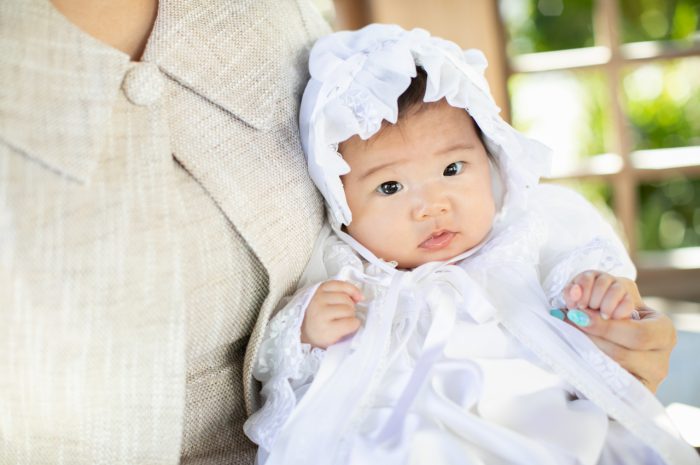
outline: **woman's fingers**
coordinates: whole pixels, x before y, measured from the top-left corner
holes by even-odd
[[[584,313],[587,317],[588,325],[575,325],[576,319],[566,318],[566,321],[582,330],[589,335],[603,338],[628,349],[642,351],[664,349],[675,346],[675,330],[669,318],[657,312],[647,313],[640,311],[640,320],[627,319],[619,320],[604,320],[598,311],[587,309],[575,311]]]
[[[601,319],[599,311],[589,310],[564,310],[566,322],[586,333],[596,345],[624,368],[642,381],[653,393],[665,377],[668,371],[671,352],[676,343],[676,331],[670,319],[666,315],[651,309],[643,308],[638,311],[640,316],[640,320],[628,319]]]
[[[643,351],[671,349],[675,345],[676,333],[671,320],[666,316],[657,312],[646,310],[640,310],[640,320],[629,319],[619,320],[604,320],[600,318],[586,332],[592,335],[598,336],[629,349]]]
[[[667,375],[668,371],[668,354],[663,351],[645,351],[631,350],[613,343],[608,340],[595,336],[591,336],[591,340],[604,352],[611,358],[621,365],[623,368],[636,377],[649,389],[654,393],[659,385]]]

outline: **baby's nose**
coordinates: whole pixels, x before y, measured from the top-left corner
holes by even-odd
[[[433,218],[445,214],[451,209],[447,197],[441,192],[436,192],[434,193],[425,193],[422,195],[413,211],[414,219],[419,221],[421,220]]]

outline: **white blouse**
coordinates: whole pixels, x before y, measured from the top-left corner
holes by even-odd
[[[253,375],[263,383],[264,406],[245,425],[246,434],[259,445],[259,464],[370,464],[631,464],[700,463],[694,450],[682,442],[666,417],[662,406],[644,386],[601,351],[581,332],[550,316],[549,308],[562,306],[562,288],[578,273],[591,268],[634,279],[635,270],[616,234],[587,202],[572,192],[556,186],[538,186],[531,195],[529,211],[508,211],[498,219],[485,243],[448,263],[430,263],[405,272],[373,258],[343,233],[330,233],[320,240],[298,292],[270,322]],[[306,308],[319,283],[328,279],[347,279],[361,286],[365,300],[357,305],[364,324],[356,334],[324,351],[300,343],[300,328]]]

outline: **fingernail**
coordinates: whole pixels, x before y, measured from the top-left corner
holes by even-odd
[[[606,314],[601,311],[600,314],[601,319],[604,320],[608,320],[610,319],[610,315]]]
[[[549,310],[550,315],[554,317],[563,321],[565,319],[565,315],[563,311],[557,308],[554,308]]]
[[[577,309],[573,309],[568,311],[567,316],[568,319],[575,324],[580,327],[586,327],[590,325],[590,319],[588,315],[582,311]]]

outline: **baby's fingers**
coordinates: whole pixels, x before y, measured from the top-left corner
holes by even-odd
[[[329,346],[336,343],[345,337],[354,333],[361,327],[361,320],[354,316],[350,317],[337,319],[329,323],[327,332],[322,340],[317,343],[317,347],[325,349]]]
[[[319,291],[326,293],[342,293],[348,295],[354,302],[358,302],[364,299],[361,290],[356,286],[350,282],[337,280],[331,280],[325,282],[319,286]]]
[[[318,297],[318,302],[324,306],[341,305],[348,305],[354,307],[355,303],[354,299],[349,295],[343,292],[323,292]]]
[[[613,289],[615,281],[614,277],[606,273],[600,273],[595,279],[592,286],[588,307],[594,309],[598,309],[602,310],[604,302],[607,302],[607,307],[614,303],[610,302],[610,298],[619,295],[619,300],[621,300],[624,294],[624,290],[620,286],[619,284]],[[611,314],[609,313],[604,313],[603,317],[606,318]],[[610,313],[614,309],[614,305],[610,309]],[[611,292],[616,295],[612,296],[610,294]],[[622,289],[622,293],[618,292]],[[618,302],[614,302],[615,306]]]
[[[575,288],[579,287],[580,293],[580,297],[572,304],[575,304],[568,308],[576,308],[583,309],[587,308],[590,300],[592,289],[598,273],[594,271],[587,271],[577,275],[572,281],[571,285],[573,291],[579,292]]]
[[[618,320],[631,318],[635,309],[633,299],[631,295],[623,291],[623,297],[616,303],[615,299],[611,299],[609,305],[606,297],[601,308],[601,316],[604,320],[609,318]]]
[[[354,304],[342,304],[338,305],[330,305],[325,307],[323,313],[323,318],[328,321],[332,321],[342,319],[351,318],[356,316],[356,310]]]
[[[343,337],[349,334],[351,334],[358,330],[361,324],[361,320],[355,316],[334,320],[333,324],[338,332]]]
[[[577,284],[569,283],[564,289],[562,294],[567,308],[576,308],[577,305],[583,294],[581,286]]]

